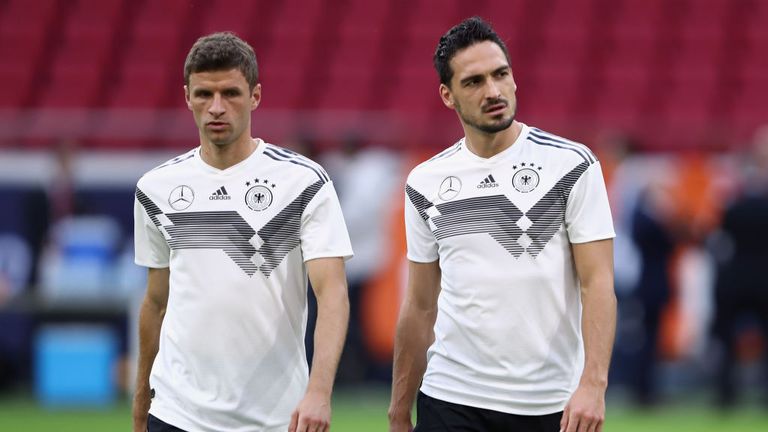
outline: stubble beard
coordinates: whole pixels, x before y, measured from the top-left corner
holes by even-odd
[[[225,131],[217,133],[213,132],[207,134],[208,141],[216,147],[221,148],[225,147],[231,144],[236,141],[234,131],[230,130]]]
[[[513,106],[511,114],[509,118],[500,120],[501,121],[489,124],[482,124],[467,117],[464,113],[459,104],[457,102],[456,106],[456,110],[463,122],[469,126],[487,134],[494,134],[506,130],[514,123],[516,111],[516,106]]]
[[[494,134],[505,130],[509,128],[513,124],[514,120],[514,114],[507,119],[503,120],[499,123],[491,124],[481,124],[466,122],[471,126],[479,130],[488,134]]]
[[[225,139],[209,139],[209,140],[214,146],[219,147],[225,147],[231,144],[233,140]]]

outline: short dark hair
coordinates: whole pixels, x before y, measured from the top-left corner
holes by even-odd
[[[189,51],[184,66],[184,83],[188,86],[191,73],[237,69],[242,73],[249,85],[250,89],[254,88],[258,81],[258,67],[256,58],[253,48],[247,43],[231,32],[218,32],[199,38]]]
[[[465,20],[453,27],[441,37],[436,49],[433,59],[434,64],[442,84],[449,86],[454,73],[450,66],[450,60],[455,56],[457,52],[478,43],[486,41],[490,41],[495,43],[500,47],[509,63],[509,56],[508,51],[504,43],[498,35],[487,22],[478,16],[474,16]]]

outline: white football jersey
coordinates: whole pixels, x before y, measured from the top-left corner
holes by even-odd
[[[307,274],[304,261],[324,257],[351,257],[352,249],[333,184],[319,164],[292,152],[256,139],[258,147],[247,159],[223,171],[210,166],[201,159],[199,147],[145,174],[137,184],[135,206],[135,262],[142,266],[157,268],[170,267],[170,294],[161,330],[159,351],[152,367],[150,385],[154,392],[150,413],[168,423],[188,431],[261,431],[286,430],[290,415],[303,397],[309,377],[304,342],[307,313]]]
[[[416,167],[409,175],[406,187],[405,217],[409,260],[416,262],[439,262],[442,274],[434,341],[428,351],[428,365],[421,388],[426,395],[449,402],[520,415],[544,415],[562,410],[579,381],[584,359],[580,323],[581,307],[579,287],[570,245],[615,237],[600,163],[587,147],[524,125],[515,144],[490,158],[482,158],[469,151],[463,139],[441,153]]]

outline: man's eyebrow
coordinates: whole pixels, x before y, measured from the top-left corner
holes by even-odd
[[[240,88],[236,86],[231,86],[233,87],[227,87],[220,90],[222,93],[229,92],[235,92],[239,94],[243,92],[241,90]],[[193,90],[193,94],[197,95],[199,94],[208,93],[212,93],[213,91],[207,88],[197,88]]]
[[[461,84],[482,78],[482,74],[475,74],[470,76],[469,76],[462,79],[460,81]]]

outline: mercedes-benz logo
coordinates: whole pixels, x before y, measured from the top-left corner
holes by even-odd
[[[170,194],[168,200],[169,204],[174,210],[181,211],[187,209],[191,205],[194,200],[194,193],[192,189],[188,186],[184,185],[180,185],[173,189]]]
[[[445,178],[441,184],[439,190],[439,196],[442,200],[447,201],[451,200],[457,196],[461,190],[462,184],[460,179],[454,176],[450,176]]]

